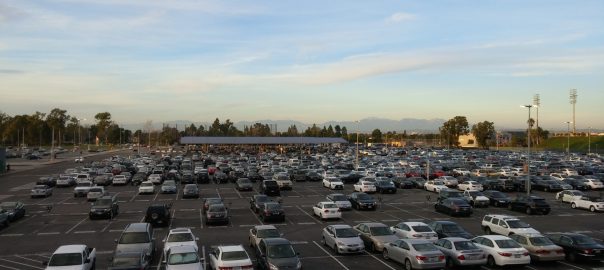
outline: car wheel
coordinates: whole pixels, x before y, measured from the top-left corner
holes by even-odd
[[[496,266],[496,263],[494,258],[492,257],[494,256],[489,255],[487,259],[487,265],[492,267]]]
[[[405,263],[405,270],[412,270],[413,268],[411,263],[408,258],[407,260],[406,258]]]
[[[591,212],[595,212],[595,208],[592,204],[592,207],[591,205],[589,209]]]
[[[576,254],[572,252],[568,252],[570,253],[567,253],[566,258],[568,261],[572,262],[576,261]]]
[[[451,258],[447,258],[446,261],[446,268],[451,269],[453,269],[455,265],[453,260]]]
[[[338,255],[341,253],[339,251],[336,243],[334,243],[333,248],[336,255]]]
[[[325,238],[326,237],[322,237],[321,240],[321,244],[325,246],[327,245]]]
[[[547,188],[544,188],[544,192],[549,192],[549,188],[545,187]]]
[[[372,253],[376,252],[376,248],[374,243],[373,242],[370,246],[370,250]]]
[[[571,208],[574,209],[576,208],[576,204],[574,203],[575,202],[571,203]]]
[[[497,207],[499,207],[499,202],[495,201],[497,202],[494,202],[494,206]]]
[[[490,228],[491,227],[485,227],[485,234],[490,235],[492,232]]]
[[[387,249],[384,249],[382,255],[384,260],[388,260],[390,259],[389,256]]]

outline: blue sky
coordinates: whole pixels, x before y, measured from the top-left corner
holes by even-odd
[[[571,118],[568,89],[578,89],[577,128],[594,127],[604,129],[604,36],[603,1],[284,1],[254,1],[72,0],[38,1],[2,0],[0,6],[0,110],[12,115],[61,108],[78,117],[91,119],[96,112],[109,111],[118,123],[140,123],[150,120],[157,122],[174,120],[211,121],[215,118],[235,120],[288,119],[309,123],[333,120],[352,121],[368,117],[446,119],[459,115],[466,115],[470,123],[487,120],[501,127],[524,127],[527,113],[520,105],[532,103],[535,93],[541,96],[540,125],[550,129],[563,129]]]

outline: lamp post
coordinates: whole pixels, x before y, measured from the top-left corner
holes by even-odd
[[[356,168],[358,171],[359,161],[359,127],[359,121],[355,121],[357,124],[356,141],[356,162],[355,160],[356,166],[355,170]]]
[[[78,130],[78,145],[81,145],[82,138],[81,137],[81,126],[80,121],[85,121],[88,119],[82,118],[77,118]]]
[[[591,132],[591,127],[588,127],[588,155],[591,154],[591,142],[590,138]]]
[[[567,142],[566,153],[569,158],[570,156],[570,150],[569,152],[570,148],[570,124],[574,122],[568,121],[564,123],[568,124],[567,125]]]
[[[528,123],[527,140],[527,176],[525,185],[526,189],[527,196],[530,196],[530,191],[531,187],[530,182],[530,151],[531,141],[530,137],[531,129],[531,108],[533,107],[537,107],[534,105],[523,105],[522,107],[528,108],[528,118],[527,125]]]

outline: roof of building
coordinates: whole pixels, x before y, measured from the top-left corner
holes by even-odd
[[[323,144],[344,143],[348,143],[345,139],[341,138],[327,137],[183,137],[179,140],[181,144],[223,144],[262,145],[270,145],[268,144],[279,145],[304,144]]]

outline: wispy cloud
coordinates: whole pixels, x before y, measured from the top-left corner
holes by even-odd
[[[398,12],[391,15],[391,16],[387,18],[387,21],[391,23],[397,23],[405,21],[410,21],[416,19],[416,15],[410,13],[402,12]]]

